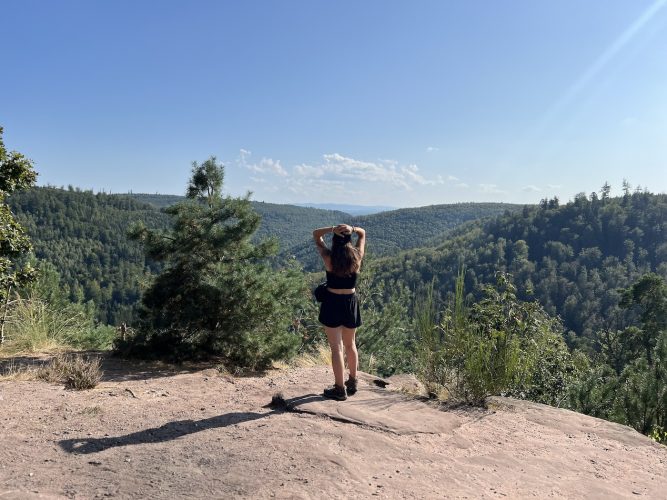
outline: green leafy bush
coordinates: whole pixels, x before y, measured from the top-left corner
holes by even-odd
[[[416,321],[420,335],[418,346],[419,373],[428,390],[435,395],[444,392],[445,398],[479,405],[489,395],[509,395],[557,405],[564,399],[575,372],[575,366],[563,340],[559,320],[550,317],[537,303],[517,300],[515,288],[506,274],[498,273],[496,287],[485,286],[483,299],[469,307],[464,301],[464,272],[460,271],[457,281],[454,301],[441,313],[441,319],[437,322],[432,288],[428,289],[416,308]]]

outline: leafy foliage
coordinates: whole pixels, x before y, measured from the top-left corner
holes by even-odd
[[[578,411],[632,426],[638,431],[653,436],[657,441],[667,442],[665,431],[667,427],[667,282],[656,274],[647,274],[622,292],[621,305],[626,308],[638,308],[639,325],[632,325],[622,330],[601,332],[599,336],[599,353],[593,365],[570,393],[570,406]]]
[[[512,395],[550,404],[558,405],[565,395],[574,373],[574,365],[561,334],[562,328],[558,321],[550,316],[536,302],[524,302],[517,299],[516,290],[507,275],[498,273],[496,286],[485,286],[483,299],[471,306],[465,303],[463,290],[464,272],[460,271],[457,279],[455,296],[451,304],[442,312],[440,321],[436,320],[437,315],[432,288],[428,287],[416,308],[419,337],[418,347],[419,373],[429,391],[439,395],[444,389],[446,398],[480,405],[489,395]]]
[[[2,138],[3,128],[0,126],[0,298],[6,299],[11,289],[25,285],[34,279],[35,273],[31,266],[21,260],[31,249],[31,243],[23,228],[15,218],[6,201],[7,196],[16,191],[27,189],[35,183],[37,175],[32,166],[32,162],[16,151],[7,151]]]
[[[414,348],[416,340],[412,321],[409,314],[409,305],[411,301],[411,294],[402,282],[396,281],[389,284],[374,284],[372,280],[374,261],[368,257],[364,264],[364,269],[358,286],[361,314],[364,322],[357,332],[356,340],[359,351],[359,365],[362,370],[388,376],[396,373],[411,372],[414,368]]]

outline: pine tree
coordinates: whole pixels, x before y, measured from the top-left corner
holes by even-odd
[[[639,334],[648,362],[652,364],[652,352],[660,333],[667,330],[667,283],[660,275],[650,273],[645,275],[628,289],[624,290],[620,304],[624,308],[630,308],[637,305],[641,310],[640,319],[642,327]]]
[[[156,232],[139,225],[131,231],[131,237],[143,242],[147,256],[163,264],[165,268],[143,295],[139,335],[131,342],[130,351],[170,358],[195,358],[219,356],[231,365],[258,368],[264,366],[272,360],[288,356],[298,346],[299,338],[289,331],[295,308],[305,294],[301,274],[295,269],[273,271],[266,263],[267,258],[276,254],[278,244],[272,239],[253,244],[250,239],[260,225],[260,216],[252,209],[249,194],[242,198],[222,197],[224,167],[212,157],[201,165],[193,164],[191,178],[187,188],[187,201],[165,209],[174,223],[170,232]]]

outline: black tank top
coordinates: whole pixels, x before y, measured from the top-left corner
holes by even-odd
[[[344,277],[338,276],[331,272],[327,271],[326,272],[327,287],[335,289],[350,289],[355,288],[356,283],[357,279],[358,273],[352,273],[348,276]]]

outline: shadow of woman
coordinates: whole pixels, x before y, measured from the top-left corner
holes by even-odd
[[[274,414],[292,410],[301,404],[315,400],[323,399],[321,395],[310,394],[283,401],[280,405],[274,406],[270,404],[265,407],[274,408],[268,413],[234,412],[199,420],[182,420],[169,422],[159,427],[147,429],[116,437],[70,439],[58,441],[59,446],[65,451],[69,453],[85,454],[96,453],[115,447],[143,444],[164,442],[176,439],[183,436],[215,428],[220,428],[268,417]]]

